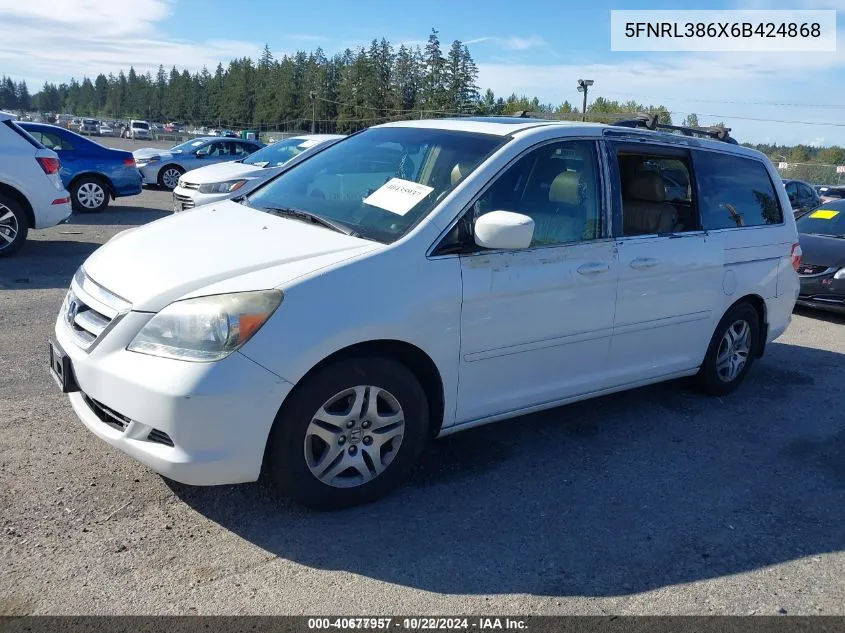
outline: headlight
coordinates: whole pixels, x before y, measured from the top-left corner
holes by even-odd
[[[144,166],[154,164],[160,161],[160,157],[156,156],[153,157],[137,159],[136,163],[139,166]]]
[[[200,193],[230,193],[235,191],[242,187],[248,180],[242,179],[240,180],[236,180],[216,183],[204,184],[200,185],[198,189]]]
[[[278,290],[267,290],[208,296],[174,302],[155,315],[136,336],[127,348],[131,351],[186,361],[214,361],[222,359],[245,344],[265,323],[282,302],[284,294]]]
[[[845,267],[842,268],[841,268],[834,274],[833,278],[837,280],[841,280],[845,279]]]

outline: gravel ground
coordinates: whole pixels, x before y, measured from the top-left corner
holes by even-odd
[[[708,399],[675,382],[593,400],[462,433],[433,444],[407,486],[378,504],[333,514],[311,513],[275,499],[259,485],[194,489],[166,481],[87,432],[47,374],[45,343],[73,271],[96,247],[121,230],[168,215],[170,195],[150,189],[139,196],[118,201],[98,216],[75,216],[68,224],[35,233],[17,258],[0,262],[0,543],[0,614],[246,614],[481,614],[845,614],[845,425],[841,405],[845,371],[845,319],[801,311],[734,396]]]

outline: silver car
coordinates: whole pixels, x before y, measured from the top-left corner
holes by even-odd
[[[213,137],[193,139],[179,144],[168,150],[145,148],[134,151],[133,155],[142,177],[143,184],[160,186],[171,191],[177,186],[180,176],[187,171],[216,163],[239,160],[265,146],[260,141]]]

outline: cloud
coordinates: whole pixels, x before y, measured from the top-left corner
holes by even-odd
[[[133,0],[131,11],[121,2],[108,3],[97,0],[64,0],[60,2],[22,2],[18,0],[0,0],[0,22],[3,26],[3,37],[0,41],[0,66],[13,69],[19,78],[31,82],[33,91],[45,81],[66,81],[71,77],[94,76],[101,72],[113,72],[133,66],[138,73],[155,72],[160,64],[199,71],[204,65],[213,70],[218,62],[244,56],[256,57],[261,51],[257,43],[237,40],[188,41],[164,37],[157,26],[173,12],[168,0]]]
[[[464,41],[463,43],[469,45],[492,42],[507,50],[518,51],[522,51],[537,47],[547,46],[548,44],[544,38],[538,36],[522,37],[512,36],[506,37],[484,36]]]
[[[733,127],[739,138],[753,140],[769,135],[783,142],[806,142],[808,131],[829,143],[845,144],[845,127],[841,126],[842,110],[805,107],[786,108],[775,103],[792,102],[837,104],[843,102],[845,90],[829,80],[822,83],[822,78],[838,76],[845,68],[845,55],[840,44],[838,52],[826,53],[757,54],[750,53],[676,54],[614,55],[618,62],[574,64],[479,63],[479,86],[492,88],[497,95],[504,96],[514,93],[539,96],[541,101],[557,104],[565,100],[579,104],[581,95],[576,92],[577,78],[591,78],[596,82],[589,94],[591,100],[598,96],[622,100],[634,99],[642,104],[665,105],[681,119],[689,112],[696,112],[703,124],[724,120]],[[759,118],[775,120],[841,124],[815,127],[792,123],[777,123],[750,120]],[[827,85],[823,98],[812,86]],[[798,89],[802,80],[810,91]]]

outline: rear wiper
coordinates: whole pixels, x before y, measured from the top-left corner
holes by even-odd
[[[303,221],[308,222],[354,237],[360,237],[360,235],[351,229],[343,225],[314,214],[299,209],[283,207],[263,207],[264,210],[285,217],[291,217]]]

